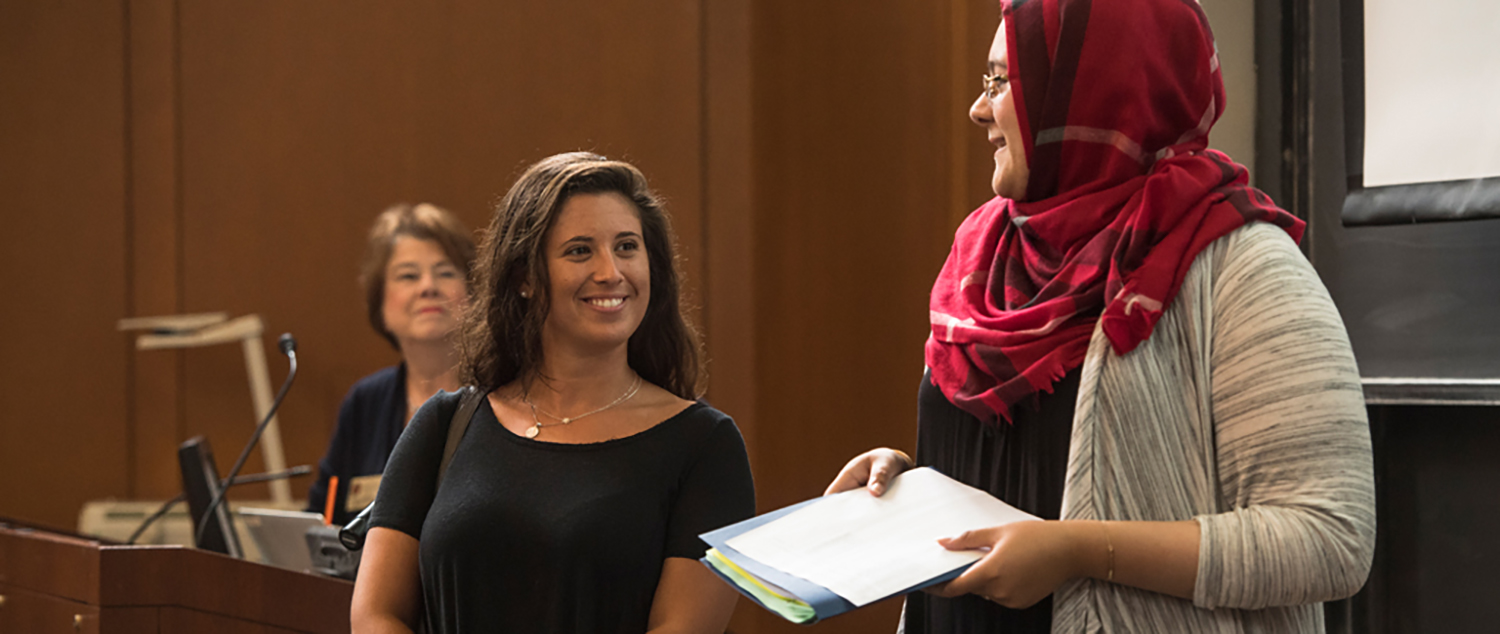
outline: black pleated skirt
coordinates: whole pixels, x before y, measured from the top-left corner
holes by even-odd
[[[1081,371],[1075,368],[1054,386],[1054,392],[1040,394],[1034,403],[1015,407],[1013,423],[986,424],[955,406],[925,375],[919,391],[919,430],[916,461],[922,466],[930,466],[959,481],[982,490],[1022,510],[1045,519],[1059,519],[1070,439]],[[1050,596],[1031,607],[1019,610],[1009,609],[973,595],[947,599],[918,592],[907,597],[904,626],[906,634],[1006,634],[1050,632],[1053,602]]]

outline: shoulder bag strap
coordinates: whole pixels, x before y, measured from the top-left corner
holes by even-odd
[[[439,488],[453,456],[464,435],[471,420],[479,405],[487,395],[473,386],[463,387],[463,393],[458,407],[450,423],[437,477],[437,485]]]

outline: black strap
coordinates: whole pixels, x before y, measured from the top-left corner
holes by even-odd
[[[471,420],[479,405],[484,399],[486,395],[473,386],[462,388],[463,393],[457,410],[449,425],[446,441],[441,460],[437,480],[437,487],[439,488],[453,456],[464,435]]]
[[[441,483],[451,460],[478,406],[487,395],[472,386],[462,388],[462,396],[458,407],[450,423],[437,477],[437,486],[434,490],[434,495]],[[349,551],[357,551],[362,548],[369,526],[370,517],[375,504],[368,505],[339,531],[339,539]]]

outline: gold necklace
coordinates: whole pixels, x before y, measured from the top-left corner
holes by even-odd
[[[628,389],[612,402],[604,406],[583,414],[571,417],[561,417],[541,410],[529,399],[529,395],[523,393],[523,400],[530,409],[534,425],[525,432],[525,437],[533,439],[539,435],[543,427],[547,426],[566,425],[591,415],[605,411],[627,401],[637,393],[642,381],[640,375],[636,374],[632,383]],[[544,425],[538,418],[538,411],[542,414],[555,419],[560,422]]]

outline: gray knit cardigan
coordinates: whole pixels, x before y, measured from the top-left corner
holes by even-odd
[[[1064,519],[1172,521],[1195,518],[1202,526],[1194,600],[1190,601],[1097,580],[1072,580],[1056,590],[1053,632],[1324,632],[1321,602],[1350,596],[1362,586],[1371,567],[1376,531],[1371,445],[1359,376],[1343,322],[1318,276],[1284,231],[1264,223],[1252,223],[1214,242],[1195,259],[1178,295],[1145,343],[1120,357],[1099,330],[1094,332],[1083,367],[1061,512]]]

